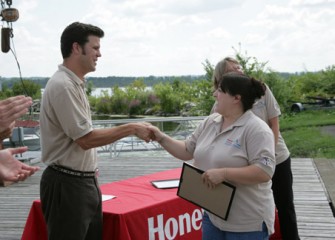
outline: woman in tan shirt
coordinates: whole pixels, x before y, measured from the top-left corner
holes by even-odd
[[[255,101],[265,94],[265,84],[241,74],[233,73],[223,75],[213,94],[217,101],[215,113],[206,118],[196,129],[186,141],[176,140],[164,134],[156,127],[149,127],[154,133],[153,139],[158,141],[170,154],[182,160],[189,160],[194,159],[194,165],[206,172],[202,176],[204,184],[211,188],[224,181],[228,181],[236,186],[235,196],[232,203],[228,219],[224,220],[206,211],[203,218],[203,239],[267,239],[274,231],[274,216],[275,210],[273,196],[271,188],[271,179],[275,169],[274,136],[268,125],[254,114],[251,109]]]

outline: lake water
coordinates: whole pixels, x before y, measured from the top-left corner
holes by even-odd
[[[112,96],[113,93],[112,88],[94,88],[92,91],[91,96],[98,97],[102,96],[103,93],[107,93],[110,96]],[[146,90],[152,90],[152,87],[146,87]],[[44,91],[44,90],[42,87],[41,92],[42,95]],[[122,87],[120,89],[124,90],[126,88]]]
[[[91,96],[98,97],[102,96],[102,93],[108,93],[109,96],[112,96],[112,88],[94,88],[92,91]]]
[[[94,88],[91,94],[91,96],[98,97],[102,96],[103,92],[107,93],[110,96],[112,96],[113,90],[112,92],[112,88]],[[146,87],[145,90],[147,91],[152,90],[152,87]],[[125,90],[125,88],[124,87],[120,87],[120,89]]]

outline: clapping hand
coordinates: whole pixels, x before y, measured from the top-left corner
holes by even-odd
[[[0,101],[0,132],[2,132],[11,126],[12,123],[17,119],[28,112],[29,107],[32,105],[32,100],[30,97],[26,97],[22,95],[18,96],[12,97]]]
[[[23,152],[27,151],[28,147],[21,147],[17,148],[10,148],[2,150],[0,150],[0,179],[4,181],[22,181],[33,174],[38,170],[39,170],[39,167],[36,167],[30,166],[21,162],[14,157],[14,155],[23,153]]]

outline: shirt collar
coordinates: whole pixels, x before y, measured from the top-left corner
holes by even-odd
[[[61,63],[58,67],[60,71],[63,71],[67,73],[70,77],[71,81],[72,81],[79,85],[83,87],[85,86],[86,81],[85,77],[83,80],[78,77],[75,73],[66,67],[62,64]]]
[[[251,119],[253,114],[251,110],[246,111],[237,121],[235,121],[234,125],[237,126],[242,126],[246,124],[248,120],[249,121]]]
[[[227,130],[235,127],[239,127],[244,125],[251,119],[253,114],[251,110],[248,110],[242,115],[229,127],[228,126]],[[221,124],[223,120],[223,118],[221,114],[217,114],[217,115],[213,117],[213,120],[217,125],[219,129],[221,128]]]

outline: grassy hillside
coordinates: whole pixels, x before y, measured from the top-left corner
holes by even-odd
[[[335,132],[323,131],[323,127],[335,125],[335,110],[331,111],[307,111],[292,115],[283,115],[280,120],[280,126],[282,134],[291,153],[291,157],[299,157],[322,158],[335,158]]]

